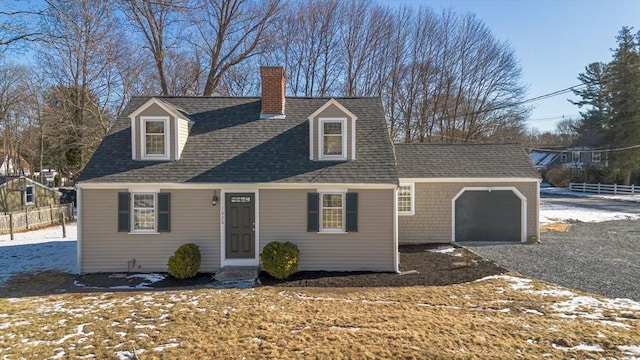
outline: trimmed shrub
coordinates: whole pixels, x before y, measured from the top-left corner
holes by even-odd
[[[290,242],[269,242],[264,248],[260,255],[262,266],[267,273],[278,279],[284,279],[296,272],[298,267],[299,255],[299,251],[296,245]]]
[[[193,277],[197,274],[201,264],[201,256],[198,245],[191,243],[181,245],[175,252],[174,255],[169,258],[168,263],[168,270],[169,274],[178,279],[184,279]]]
[[[571,174],[571,169],[564,167],[559,166],[549,169],[546,173],[546,177],[551,184],[556,187],[568,187],[570,182]]]

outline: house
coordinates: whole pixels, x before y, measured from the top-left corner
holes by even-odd
[[[527,241],[530,236],[539,237],[539,175],[532,166],[523,148],[516,144],[396,144],[395,150],[398,161],[399,184],[398,201],[399,243],[429,243],[483,241]]]
[[[573,175],[574,175],[587,168],[593,168],[600,169],[608,167],[608,159],[607,152],[595,149],[585,146],[575,146],[553,149],[534,149],[529,152],[529,157],[534,166],[544,178],[546,176],[546,172],[555,167],[561,167],[570,169]]]
[[[21,176],[19,177],[0,177],[0,211],[5,213],[9,212],[60,204],[60,199],[61,193],[27,177]]]
[[[292,241],[300,250],[299,270],[351,270],[398,271],[398,210],[400,177],[381,102],[379,98],[307,98],[285,97],[285,75],[282,67],[262,67],[262,97],[136,97],[132,99],[100,145],[76,182],[78,210],[78,271],[82,273],[121,271],[166,271],[168,259],[181,244],[191,242],[199,245],[202,255],[201,271],[211,272],[228,265],[258,266],[260,250],[271,241]],[[415,220],[425,215],[419,209],[429,206],[431,192],[420,184],[428,175],[429,162],[415,163],[421,176],[405,176],[415,183],[416,194],[411,201],[416,203]],[[472,191],[468,186],[496,187],[498,191],[519,186],[503,177],[479,180],[472,176],[462,189]],[[524,191],[529,200],[525,216],[537,219],[537,195]],[[437,236],[423,237],[425,241],[449,243],[455,238],[443,231]],[[526,235],[538,234],[527,226]],[[442,218],[444,227],[452,220]],[[451,206],[444,201],[437,206]],[[435,182],[448,182],[447,177]],[[518,236],[509,240],[522,241]]]

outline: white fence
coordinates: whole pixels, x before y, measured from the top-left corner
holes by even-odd
[[[612,194],[625,195],[640,194],[640,186],[636,185],[628,185],[606,184],[570,183],[569,190],[579,192],[585,192],[603,194]]]
[[[43,207],[29,210],[17,211],[2,215],[0,215],[0,233],[11,233],[26,229],[42,227],[61,222],[62,221],[61,217],[64,213],[65,220],[73,220],[74,218],[73,204],[64,204],[55,206]]]

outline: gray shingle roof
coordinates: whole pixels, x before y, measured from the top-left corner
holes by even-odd
[[[358,117],[356,124],[356,160],[343,162],[309,161],[309,127],[307,117],[329,100],[329,98],[286,98],[286,119],[260,119],[261,102],[259,98],[217,97],[157,97],[187,114],[193,125],[179,161],[135,161],[131,159],[131,135],[129,114],[151,98],[135,96],[129,103],[86,166],[78,181],[85,182],[234,183],[265,182],[294,183],[380,183],[397,184],[398,180],[392,146],[387,130],[381,102],[379,98],[335,98]]]
[[[539,174],[533,166],[525,150],[518,144],[396,144],[395,149],[398,165],[398,173],[401,178],[462,178],[466,177],[485,178],[503,178],[507,177],[530,178],[539,178]]]

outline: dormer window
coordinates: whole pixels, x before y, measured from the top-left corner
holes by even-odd
[[[141,134],[143,138],[141,142],[142,144],[142,157],[145,159],[169,159],[169,144],[168,137],[169,117],[141,117],[143,130]]]
[[[319,143],[320,144],[319,148],[320,152],[319,157],[322,160],[346,160],[347,158],[346,153],[347,141],[345,134],[346,118],[320,118],[319,121],[320,126]]]

